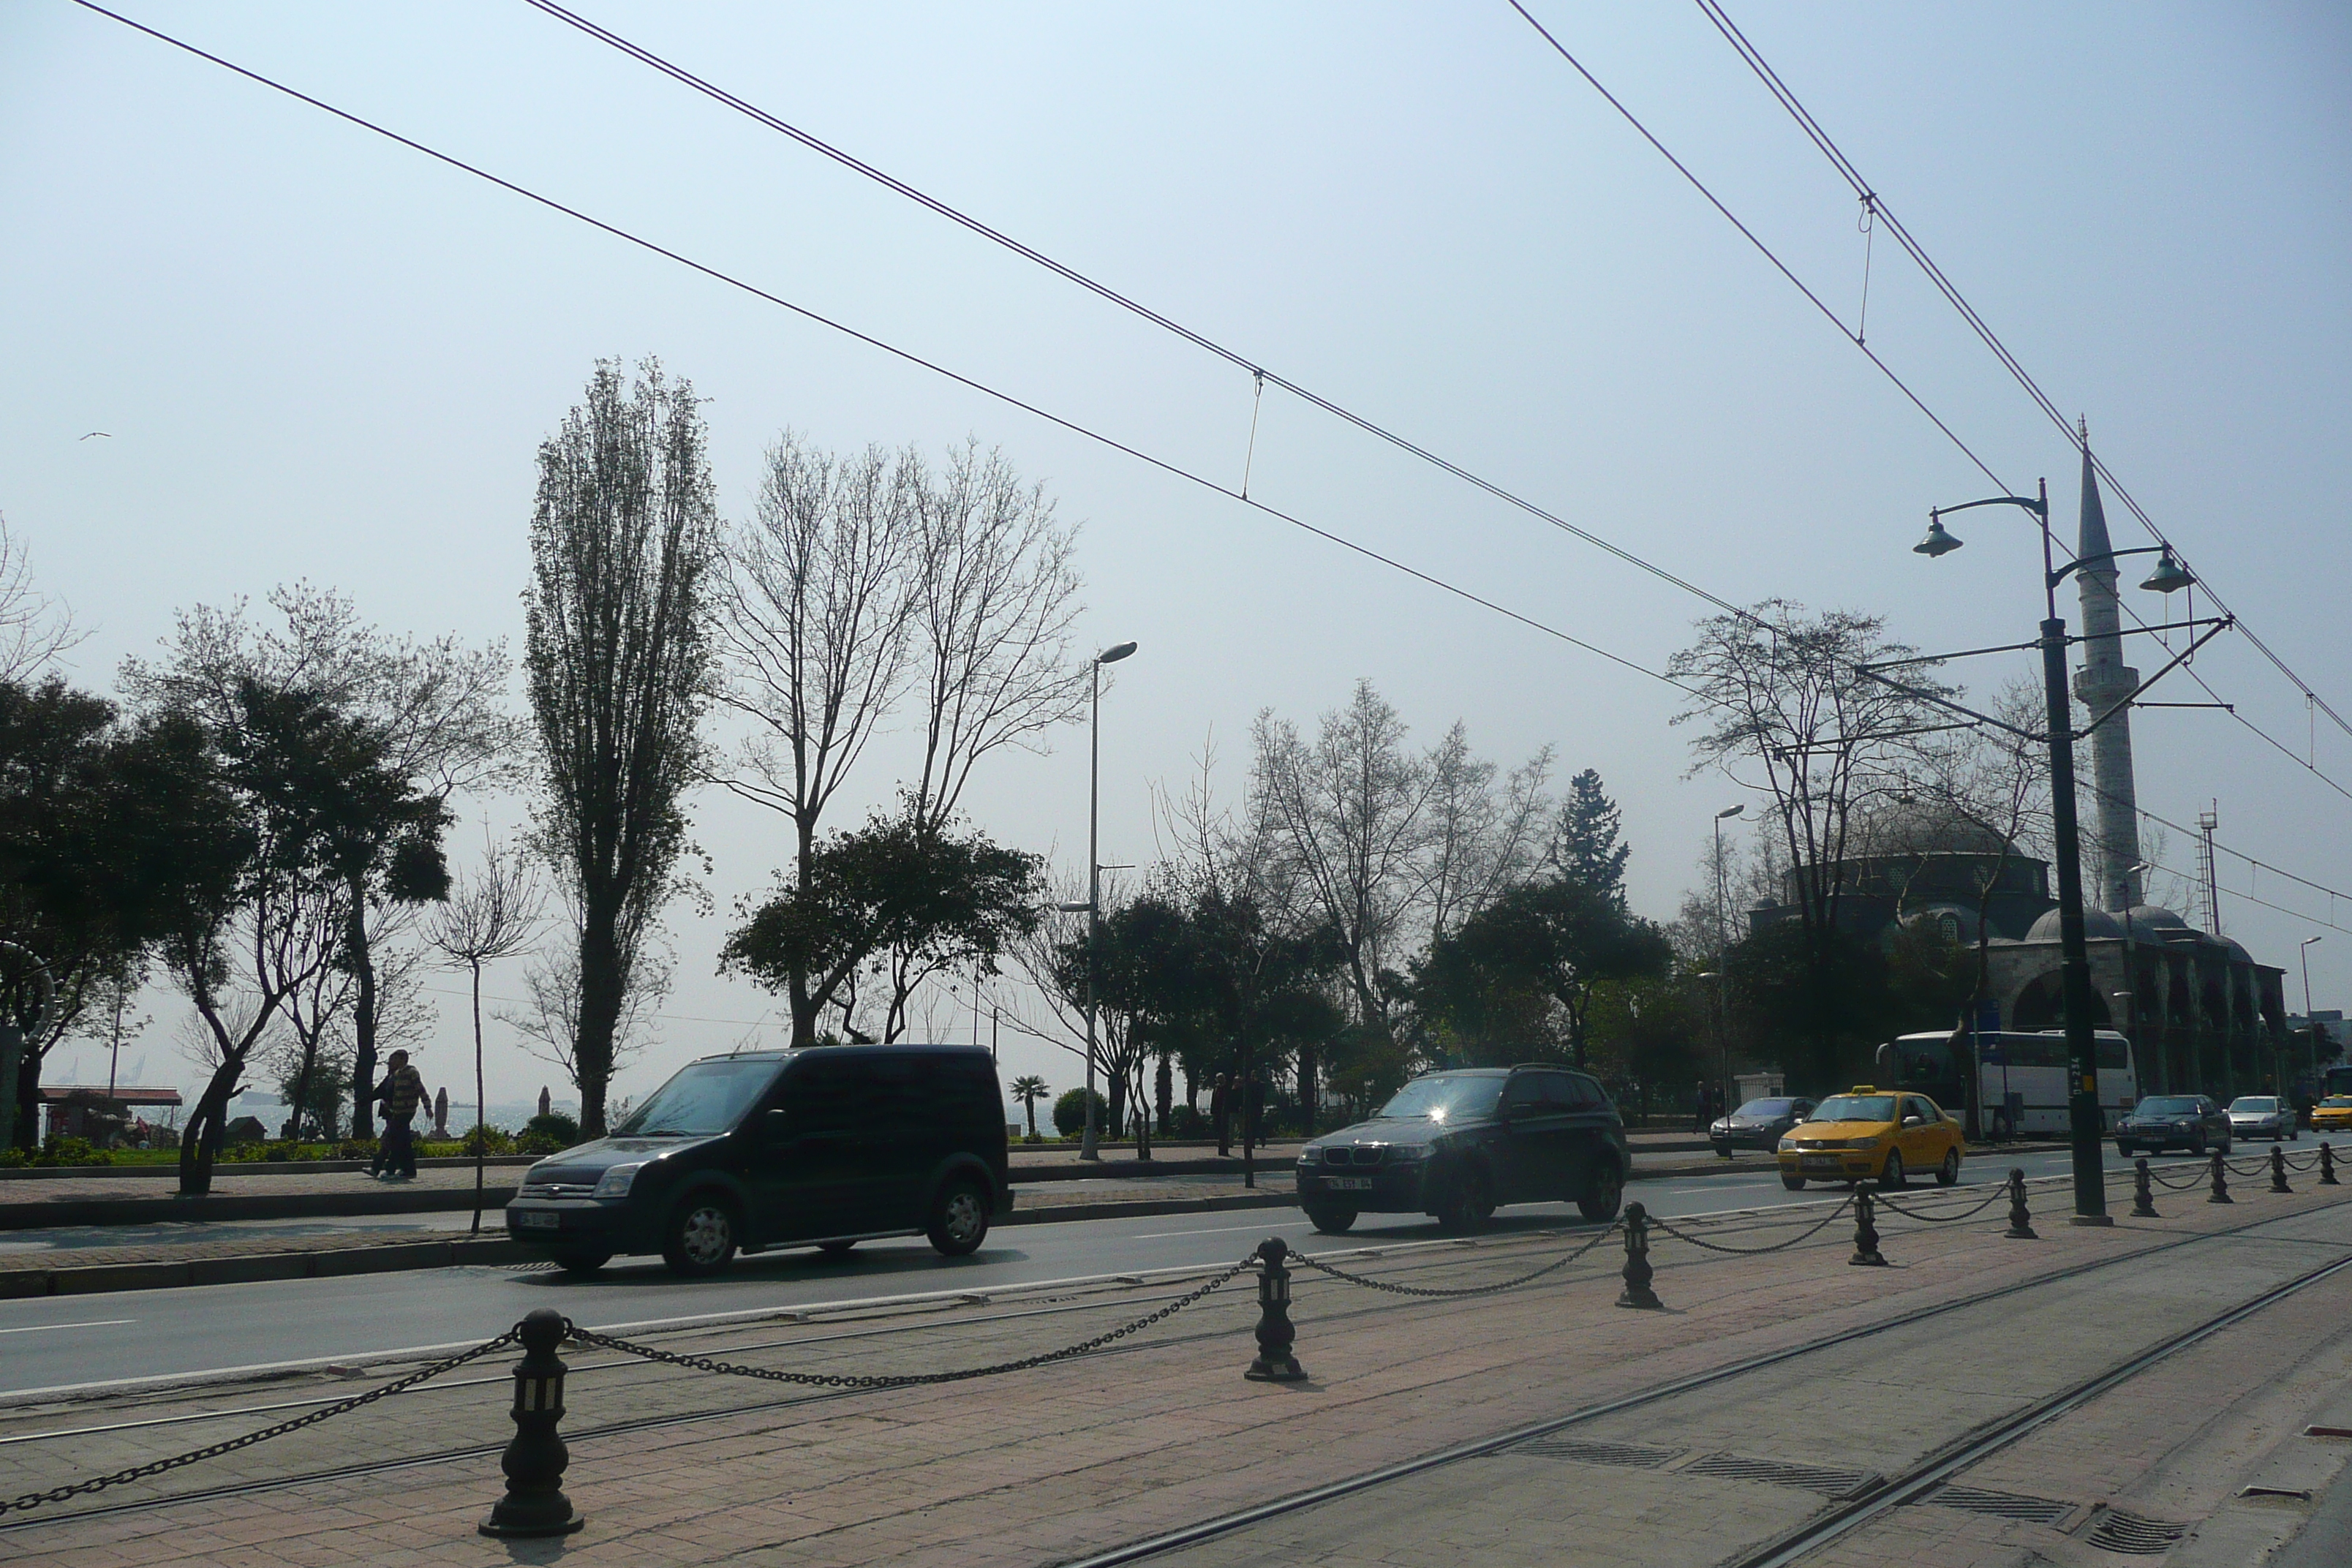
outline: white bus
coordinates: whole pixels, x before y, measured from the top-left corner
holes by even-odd
[[[2068,1133],[2071,1126],[2068,1100],[2069,1058],[2063,1030],[1993,1032],[1960,1036],[1959,1060],[1956,1060],[1949,1032],[1904,1035],[1880,1049],[1881,1073],[1897,1079],[1894,1086],[1924,1092],[1955,1116],[1966,1115],[1966,1054],[1973,1038],[1978,1062],[1979,1115],[1983,1130],[1993,1137]],[[2095,1034],[2098,1100],[2104,1133],[2137,1102],[2139,1089],[2131,1043],[2119,1033],[2102,1029]]]

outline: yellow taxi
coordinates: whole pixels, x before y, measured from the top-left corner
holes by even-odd
[[[2332,1095],[2317,1102],[2311,1110],[2311,1125],[2315,1132],[2352,1133],[2352,1095]]]
[[[1784,1186],[1794,1191],[1815,1180],[1853,1183],[1873,1179],[1887,1189],[1903,1187],[1910,1173],[1932,1171],[1938,1184],[1950,1186],[1958,1182],[1964,1142],[1962,1125],[1924,1094],[1860,1086],[1821,1101],[1809,1119],[1791,1129],[1778,1143],[1778,1160]]]

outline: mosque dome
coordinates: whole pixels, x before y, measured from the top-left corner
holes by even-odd
[[[2086,909],[2084,912],[2085,940],[2119,939],[2126,935],[2122,922],[2113,914],[2099,909]],[[2061,911],[2054,908],[2042,913],[2031,927],[2025,940],[2029,942],[2059,942],[2062,939]]]
[[[2164,907],[2143,903],[2128,910],[2127,919],[2134,927],[2181,930],[2188,929],[2186,921],[2179,914]]]
[[[1910,856],[1934,854],[2023,858],[2023,850],[2002,835],[1955,813],[1948,807],[1928,800],[1891,801],[1854,824],[1848,846],[1848,857]]]

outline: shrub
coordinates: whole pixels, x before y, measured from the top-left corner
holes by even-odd
[[[339,1160],[373,1160],[378,1152],[378,1145],[375,1140],[347,1139],[335,1145],[332,1150],[332,1157]]]
[[[1065,1138],[1082,1136],[1087,1118],[1086,1107],[1089,1092],[1082,1088],[1070,1089],[1055,1100],[1052,1115],[1053,1125]],[[1098,1092],[1091,1095],[1095,1105],[1096,1124],[1098,1131],[1108,1127],[1107,1103]]]
[[[68,1166],[107,1165],[112,1163],[110,1154],[97,1148],[82,1138],[53,1135],[45,1141],[32,1163],[43,1166]]]
[[[1169,1119],[1170,1136],[1187,1138],[1207,1136],[1212,1130],[1209,1118],[1195,1107],[1180,1103],[1171,1107]]]
[[[559,1152],[572,1145],[548,1132],[540,1131],[528,1131],[514,1141],[513,1146],[516,1152],[531,1155],[546,1155]]]
[[[583,1141],[580,1125],[575,1118],[559,1110],[531,1117],[524,1129],[525,1135],[542,1135],[556,1141],[556,1149],[548,1151],[552,1152],[577,1144]]]
[[[515,1151],[514,1139],[501,1129],[486,1125],[478,1125],[467,1132],[459,1143],[465,1156],[505,1154]]]

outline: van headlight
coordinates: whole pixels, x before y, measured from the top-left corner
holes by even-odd
[[[609,1166],[600,1177],[591,1194],[594,1198],[616,1198],[628,1196],[637,1173],[644,1168],[646,1161]]]

